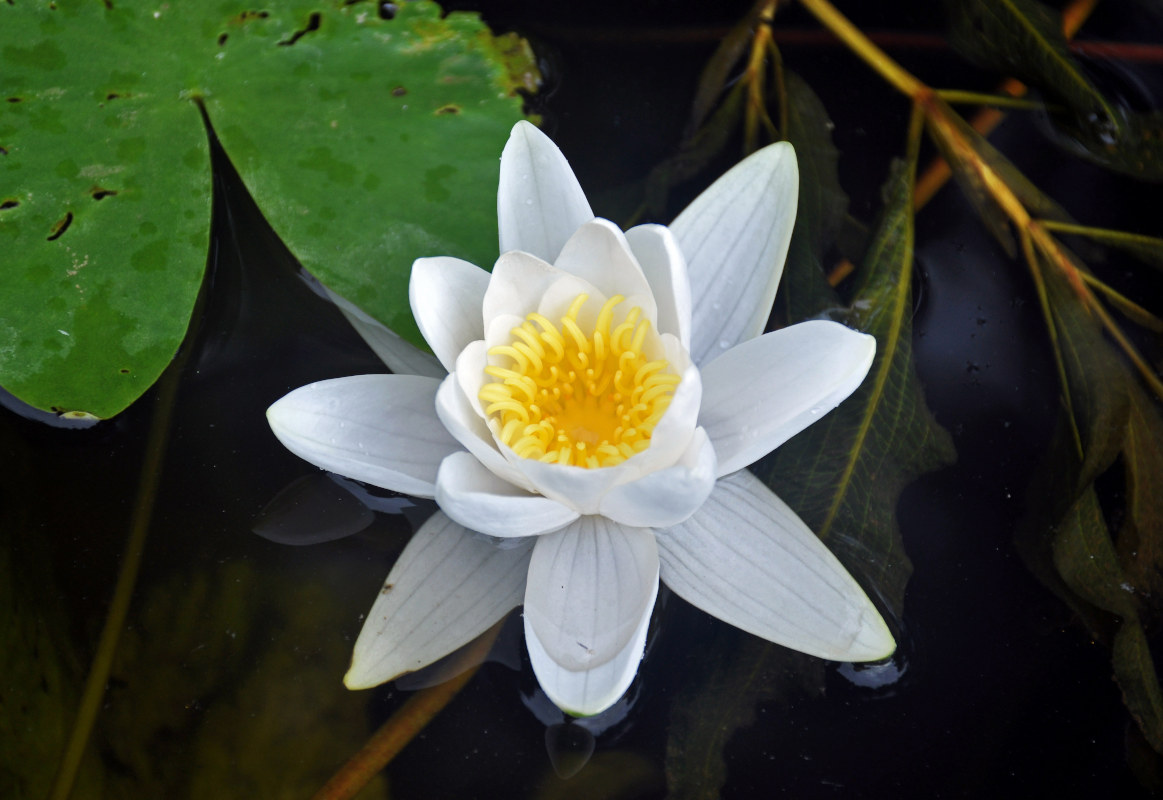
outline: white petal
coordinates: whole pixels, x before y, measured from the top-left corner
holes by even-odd
[[[658,330],[663,333],[670,333],[677,337],[685,349],[690,350],[691,312],[691,289],[685,259],[676,239],[667,227],[658,225],[641,225],[627,231],[625,236],[651,287],[658,309]]]
[[[534,491],[534,487],[516,467],[512,466],[499,450],[492,434],[483,420],[474,410],[464,395],[455,376],[448,376],[441,385],[436,396],[436,414],[455,439],[489,470],[503,480],[529,491]]]
[[[618,465],[595,469],[542,462],[536,459],[514,457],[511,463],[521,471],[538,492],[574,509],[582,514],[598,514],[601,498],[613,487],[638,477],[641,473],[629,460]]]
[[[512,251],[502,253],[494,266],[489,284],[482,303],[484,329],[488,330],[491,319],[501,315],[513,315],[522,319],[529,313],[536,310],[542,296],[548,288],[568,274],[528,252]]]
[[[628,526],[660,528],[669,527],[685,520],[701,506],[713,488],[716,476],[716,453],[703,428],[697,428],[687,450],[677,464],[611,489],[600,501],[600,514]]]
[[[363,375],[323,381],[296,389],[272,405],[266,413],[273,432],[290,451],[317,466],[366,483],[420,497],[434,497],[437,471],[444,457],[462,448],[435,416],[435,396],[440,382],[433,378],[408,375]]]
[[[525,597],[525,624],[534,671],[548,696],[562,708],[575,713],[594,714],[616,701],[632,678],[644,644],[645,626],[653,607],[658,585],[658,553],[652,530],[624,527],[602,517],[583,517],[565,529],[539,538],[531,561]]]
[[[409,300],[414,317],[426,341],[448,372],[454,371],[457,356],[470,342],[482,339],[484,332],[482,310],[484,296],[491,280],[488,272],[466,261],[450,257],[418,258],[413,264],[409,286]]]
[[[746,470],[720,480],[703,507],[688,520],[658,535],[662,580],[681,597],[715,617],[762,638],[819,657],[843,661],[866,661],[886,658],[896,646],[882,618],[858,584],[824,545],[784,503]]]
[[[528,492],[496,476],[471,454],[463,451],[448,456],[441,464],[436,483],[436,502],[450,518],[476,531],[498,537],[521,537],[538,535],[561,529],[578,518],[577,512],[549,498]]]
[[[485,382],[493,379],[483,371],[488,364],[487,345],[483,340],[468,344],[457,359],[456,369],[453,374],[461,388],[463,395],[476,414],[484,421],[485,415],[479,397],[479,393]]]
[[[404,375],[418,375],[441,378],[448,372],[433,355],[419,349],[373,318],[357,306],[341,296],[324,287],[328,296],[360,336],[393,373]]]
[[[521,602],[534,539],[505,547],[469,531],[437,512],[413,537],[390,572],[369,613],[355,645],[352,664],[343,682],[351,689],[368,688],[430,664],[480,635]]]
[[[650,447],[646,450],[633,456],[623,463],[636,471],[636,476],[642,476],[674,465],[687,449],[698,423],[699,410],[703,393],[701,376],[698,368],[688,362],[683,369],[672,361],[672,365],[681,369],[681,380],[665,413],[653,430]]]
[[[753,463],[832,410],[861,384],[871,365],[876,351],[876,339],[831,321],[810,320],[744,342],[703,366],[702,375],[705,386],[699,424],[705,427],[719,457],[719,475],[730,474]]]
[[[501,254],[516,249],[533,254],[548,262],[555,261],[565,243],[577,228],[594,217],[583,191],[562,153],[548,137],[528,122],[520,121],[514,127],[502,154],[498,198],[498,216]]]
[[[694,306],[691,355],[699,366],[729,348],[761,333],[768,319],[793,229],[798,196],[798,169],[793,148],[784,141],[761,149],[732,168],[691,203],[669,226],[686,257]]]
[[[621,230],[608,220],[595,219],[582,225],[566,243],[553,265],[587,281],[609,297],[619,294],[626,298],[624,311],[636,306],[641,307],[644,316],[657,326],[657,309],[650,285]]]
[[[536,311],[561,329],[561,320],[567,313],[578,296],[582,294],[588,295],[585,304],[580,308],[576,320],[583,331],[591,331],[603,306],[608,299],[608,295],[584,279],[563,271],[563,277],[548,287],[538,303]],[[629,311],[627,304],[622,303],[623,312]],[[616,314],[614,319],[620,319]]]
[[[633,681],[643,656],[651,615],[645,613],[631,639],[622,650],[606,663],[588,670],[571,671],[557,664],[548,654],[530,625],[527,616],[524,622],[526,640],[532,666],[545,693],[558,708],[574,716],[592,716],[610,708],[623,696]],[[659,586],[656,580],[649,606],[652,610]]]

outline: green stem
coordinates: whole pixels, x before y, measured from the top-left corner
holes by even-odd
[[[1047,229],[1063,233],[1084,236],[1107,244],[1153,248],[1163,251],[1163,239],[1145,235],[1110,229],[1088,226],[1048,219],[1040,219],[1040,224]]]
[[[948,103],[955,105],[977,105],[1013,108],[1027,110],[1041,110],[1048,107],[1043,103],[1013,96],[960,90],[937,90],[938,96]]]

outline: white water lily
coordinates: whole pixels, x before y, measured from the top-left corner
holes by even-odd
[[[763,335],[791,235],[799,187],[794,150],[784,142],[767,147],[738,164],[692,203],[670,226],[642,225],[626,232],[595,216],[561,152],[538,129],[518,122],[502,155],[498,207],[501,255],[491,273],[451,257],[421,258],[413,265],[409,300],[420,329],[447,375],[365,375],[316,383],[287,394],[267,412],[273,431],[288,448],[315,465],[380,487],[436,500],[440,509],[414,536],[389,574],[357,641],[346,684],[366,688],[423,667],[468,642],[522,603],[529,656],[540,684],[554,704],[576,715],[596,714],[618,701],[636,674],[660,580],[688,602],[756,636],[823,658],[848,661],[882,660],[896,648],[893,638],[866,594],[804,523],[745,468],[835,407],[860,384],[874,359],[875,339],[829,321],[809,321]],[[391,366],[431,372],[412,354],[401,360],[400,341],[385,335],[377,348]]]

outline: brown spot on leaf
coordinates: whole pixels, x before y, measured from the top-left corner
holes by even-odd
[[[71,212],[67,212],[65,217],[55,223],[52,228],[50,234],[47,238],[47,241],[53,241],[59,238],[69,227],[73,220],[74,216]]]
[[[395,86],[391,91],[391,95],[395,97],[399,97],[407,95],[407,89],[402,86]]]
[[[453,104],[447,104],[437,109],[434,113],[438,115],[459,114],[461,110],[460,106]]]

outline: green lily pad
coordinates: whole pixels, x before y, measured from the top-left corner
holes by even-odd
[[[267,217],[307,269],[402,335],[420,341],[407,304],[407,276],[413,258],[453,254],[487,266],[495,259],[497,158],[511,125],[522,116],[517,89],[535,86],[536,72],[526,45],[514,36],[494,37],[474,14],[450,14],[429,2],[402,3],[392,18],[371,1],[295,0],[255,9],[232,0],[214,5],[60,1],[1,5],[0,104],[0,246],[7,259],[0,278],[0,385],[37,408],[112,417],[144,393],[168,364],[185,334],[207,260],[211,191],[207,141],[200,106]]]

